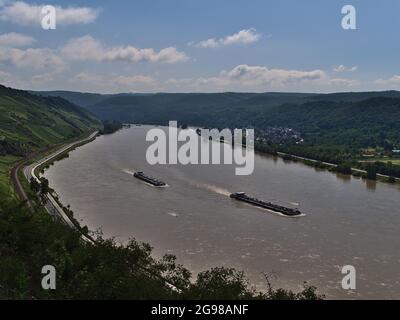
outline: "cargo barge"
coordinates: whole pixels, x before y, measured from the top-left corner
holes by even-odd
[[[139,171],[133,174],[134,177],[146,182],[154,186],[158,187],[162,187],[166,186],[166,183],[157,179],[147,176],[143,173],[143,172]]]
[[[298,216],[302,214],[298,209],[289,208],[271,203],[272,202],[267,202],[254,198],[248,196],[243,192],[238,192],[230,194],[230,197],[239,201],[242,201],[248,203],[252,205],[280,213],[287,216]]]

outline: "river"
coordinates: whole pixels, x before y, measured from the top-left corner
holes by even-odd
[[[57,162],[44,173],[65,205],[70,204],[76,218],[91,230],[102,229],[105,237],[115,237],[118,241],[125,242],[132,237],[151,244],[157,257],[165,253],[176,254],[179,262],[195,273],[216,266],[234,267],[244,271],[253,285],[262,290],[266,287],[264,272],[270,275],[274,286],[299,290],[305,280],[329,298],[365,299],[380,298],[398,298],[400,291],[400,191],[397,185],[369,182],[356,178],[337,175],[301,164],[263,155],[255,155],[255,172],[249,176],[236,176],[233,165],[148,165],[145,155],[149,143],[144,140],[149,126],[133,126],[110,135],[102,136],[70,153],[69,158]],[[250,195],[290,207],[297,207],[306,214],[300,217],[289,218],[230,199],[229,193],[242,190]],[[341,288],[342,268],[345,264],[356,267],[356,289],[348,291]],[[155,188],[131,176],[137,169],[169,183],[167,188]]]

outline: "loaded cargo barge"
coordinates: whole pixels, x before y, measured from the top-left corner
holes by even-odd
[[[158,187],[162,187],[166,186],[166,183],[157,179],[147,176],[143,173],[143,172],[139,171],[133,174],[134,177],[146,182],[154,186]]]
[[[239,201],[242,201],[258,207],[264,208],[270,210],[280,213],[287,216],[298,216],[302,214],[298,209],[289,208],[271,203],[272,202],[267,202],[254,198],[248,196],[243,192],[237,192],[231,194],[230,197]]]

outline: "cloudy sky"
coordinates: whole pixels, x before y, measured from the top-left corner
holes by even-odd
[[[114,1],[104,0],[95,1],[73,0],[28,1],[0,0],[0,84],[19,88],[39,90],[70,90],[107,93],[124,92],[212,92],[235,91],[257,92],[276,91],[326,92],[400,89],[400,38],[400,1],[396,0],[332,0],[328,1],[310,0],[121,0]],[[357,9],[357,30],[344,30],[341,25],[342,7],[350,3]],[[55,30],[44,30],[41,26],[43,5],[56,6],[57,25]]]

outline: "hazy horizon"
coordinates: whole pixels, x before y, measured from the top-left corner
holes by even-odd
[[[224,94],[228,93],[251,94],[311,94],[318,95],[341,94],[346,94],[369,93],[392,92],[400,92],[400,90],[390,89],[358,91],[343,91],[321,92],[280,91],[227,91],[209,92],[205,91],[179,92],[180,91],[172,92],[162,92],[164,91],[156,92],[102,92],[90,91],[68,90],[64,89],[44,90],[38,90],[26,88],[11,87],[11,88],[19,90],[37,92],[69,92],[85,94],[113,95],[144,95],[167,94]]]

